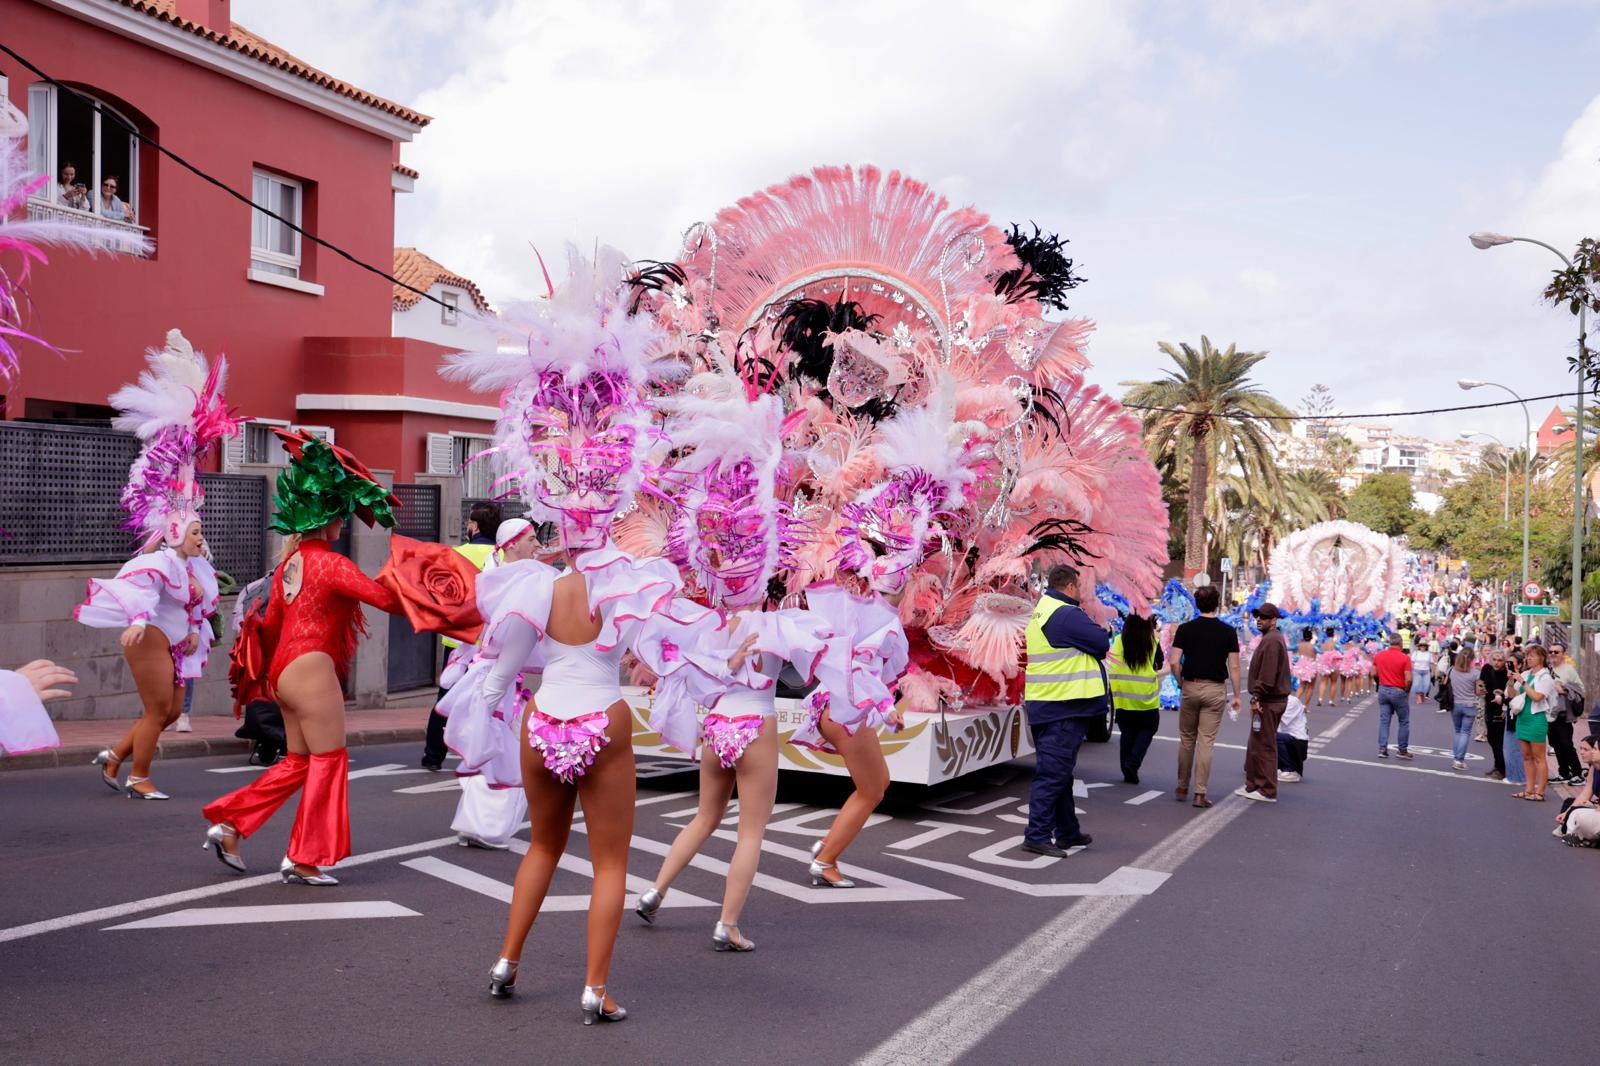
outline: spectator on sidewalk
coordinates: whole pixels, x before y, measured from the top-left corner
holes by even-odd
[[[1471,744],[1473,727],[1478,714],[1478,694],[1480,672],[1472,669],[1472,654],[1462,649],[1449,667],[1444,684],[1451,695],[1452,702],[1450,711],[1454,733],[1454,741],[1452,751],[1453,767],[1458,770],[1466,770],[1465,759]]]
[[[1434,659],[1429,642],[1424,635],[1419,635],[1415,642],[1414,650],[1410,653],[1413,673],[1410,689],[1415,701],[1419,706],[1424,703],[1431,691],[1431,684]]]
[[[1410,721],[1409,693],[1413,672],[1412,660],[1401,647],[1401,634],[1391,633],[1389,647],[1373,656],[1373,672],[1378,682],[1379,722],[1379,757],[1387,758],[1389,754],[1388,743],[1391,719],[1398,716],[1398,756],[1409,761],[1412,757],[1409,748]]]
[[[1204,809],[1213,806],[1206,794],[1213,749],[1226,701],[1226,682],[1231,679],[1233,687],[1232,712],[1237,717],[1243,690],[1240,682],[1238,637],[1233,627],[1217,618],[1220,596],[1216,586],[1206,585],[1195,590],[1194,597],[1201,616],[1179,625],[1173,640],[1174,658],[1171,671],[1180,684],[1180,742],[1175,800],[1181,802],[1188,798],[1192,774],[1194,790],[1193,806]]]
[[[1236,793],[1257,802],[1276,802],[1277,784],[1277,733],[1292,687],[1288,649],[1283,636],[1276,628],[1280,613],[1273,603],[1263,603],[1255,613],[1261,636],[1250,659],[1246,686],[1252,700],[1251,731],[1247,741],[1245,764],[1245,783]]]
[[[1582,789],[1575,795],[1565,800],[1556,817],[1557,825],[1554,835],[1575,846],[1596,846],[1600,841],[1600,809],[1600,789],[1596,789],[1597,777],[1600,773],[1600,737],[1586,736],[1579,743],[1579,759],[1588,770]]]
[[[1553,713],[1557,682],[1548,667],[1545,649],[1537,644],[1528,645],[1525,653],[1527,669],[1519,675],[1516,694],[1508,705],[1519,744],[1527,783],[1524,789],[1513,794],[1514,798],[1544,802],[1548,775],[1547,745],[1549,720]]]
[[[1278,782],[1298,782],[1303,780],[1304,769],[1308,754],[1308,735],[1305,706],[1298,694],[1291,693],[1285,705],[1285,711],[1279,723],[1276,739],[1278,752]]]
[[[1584,769],[1573,742],[1575,720],[1583,716],[1585,707],[1585,692],[1581,677],[1566,653],[1566,645],[1560,642],[1549,644],[1550,668],[1557,681],[1557,710],[1549,725],[1549,742],[1558,764],[1558,778],[1569,785],[1580,785],[1584,779]]]
[[[472,505],[466,526],[467,541],[455,546],[455,550],[468,558],[479,570],[483,569],[496,545],[495,535],[502,520],[500,504],[492,502],[480,502]],[[435,709],[429,714],[421,763],[422,768],[436,772],[442,770],[447,751],[444,738],[446,718]],[[458,648],[460,643],[449,638],[440,638],[447,650]],[[446,689],[439,687],[436,702],[444,698]]]
[[[1479,693],[1485,709],[1486,734],[1494,762],[1494,768],[1486,773],[1491,778],[1513,784],[1524,784],[1520,755],[1508,759],[1508,739],[1506,727],[1505,705],[1510,678],[1506,652],[1498,646],[1491,646],[1486,664],[1480,670]]]

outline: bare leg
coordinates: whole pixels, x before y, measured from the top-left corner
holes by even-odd
[[[725,815],[735,782],[735,773],[722,767],[716,756],[708,750],[704,752],[701,760],[699,801],[696,815],[677,835],[654,882],[654,887],[664,894],[716,828]]]
[[[736,766],[740,807],[738,841],[727,875],[721,921],[736,928],[757,871],[765,828],[770,818],[775,799],[779,750],[775,718],[767,717],[757,738],[748,746]]]
[[[819,725],[820,733],[843,757],[855,788],[840,810],[817,856],[818,862],[836,864],[839,857],[854,839],[883,798],[889,784],[890,776],[876,731],[863,725],[853,736],[824,713]],[[836,869],[828,869],[824,875],[831,881],[842,877]]]
[[[567,844],[577,795],[577,790],[558,781],[546,770],[541,753],[524,742],[521,754],[521,770],[530,813],[530,845],[520,864],[515,878],[506,934],[500,955],[515,962],[519,960],[527,937],[542,906],[559,859]]]
[[[174,707],[181,709],[181,688],[175,688],[170,645],[162,632],[151,625],[138,643],[123,650],[143,705],[143,715],[130,731],[128,739],[133,761],[131,776],[148,778],[161,730],[176,717]],[[155,787],[147,781],[132,787],[139,792],[155,791]]]
[[[632,713],[627,704],[620,701],[609,709],[608,733],[610,740],[587,772],[578,780],[577,792],[583,806],[590,843],[590,852],[594,875],[588,917],[586,984],[597,989],[605,986],[625,903],[627,866],[635,815],[636,771],[632,745]],[[617,1008],[610,994],[605,995],[605,1010],[609,1012]]]
[[[317,755],[340,750],[346,746],[345,698],[331,657],[320,651],[299,656],[282,671],[276,686],[279,705],[283,715],[288,750],[303,754]],[[297,862],[294,869],[304,876],[315,876],[320,873],[319,867]]]

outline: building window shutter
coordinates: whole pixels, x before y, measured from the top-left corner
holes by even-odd
[[[451,434],[429,433],[426,440],[427,462],[426,467],[428,474],[439,476],[452,476],[460,473],[455,464],[455,444]]]
[[[326,426],[302,425],[297,425],[290,426],[292,430],[305,433],[318,438],[331,445],[336,444],[334,428]]]
[[[55,124],[52,120],[53,89],[50,85],[31,85],[28,90],[28,157],[30,172],[49,176],[51,181],[45,198],[54,200],[59,177],[55,171],[52,151],[54,136]]]
[[[222,473],[238,473],[242,465],[247,461],[245,428],[241,426],[239,433],[223,441],[221,452]]]

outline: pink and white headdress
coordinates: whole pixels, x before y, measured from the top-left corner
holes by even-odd
[[[204,499],[196,470],[202,457],[222,440],[237,434],[241,425],[222,399],[227,370],[225,356],[208,363],[203,354],[196,352],[178,329],[168,331],[165,348],[147,350],[148,370],[109,398],[119,412],[112,426],[137,434],[144,448],[130,469],[128,484],[122,494],[122,505],[130,513],[129,528],[146,534],[146,547],[160,538],[170,545],[180,544],[190,523],[199,521]]]
[[[615,515],[629,506],[640,483],[646,458],[659,441],[645,387],[677,370],[663,330],[649,315],[630,315],[631,290],[625,285],[627,260],[613,248],[601,248],[593,264],[569,245],[570,279],[546,299],[509,306],[498,319],[484,319],[498,340],[496,350],[453,354],[440,374],[480,391],[500,391],[500,413],[491,450],[506,473],[494,482],[502,497],[520,494],[534,520],[559,520],[568,547],[595,547],[603,542]]]
[[[887,476],[840,508],[838,534],[842,543],[834,559],[839,568],[857,573],[879,592],[896,592],[934,544],[944,541],[952,526],[960,523],[967,503],[967,490],[977,477],[975,465],[986,458],[988,449],[973,425],[955,421],[955,392],[950,382],[939,382],[925,406],[904,410],[879,426],[877,456]]]
[[[665,431],[679,455],[673,466],[660,472],[658,480],[675,509],[667,531],[666,555],[718,604],[745,608],[765,599],[771,579],[783,569],[796,567],[796,549],[809,538],[806,526],[795,519],[788,505],[779,498],[778,478],[784,457],[785,416],[778,396],[758,393],[756,382],[745,382],[728,374],[702,373],[691,379],[685,392],[661,402],[670,415]]]

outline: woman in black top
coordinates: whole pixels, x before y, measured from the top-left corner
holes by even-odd
[[[1506,766],[1503,744],[1505,731],[1504,704],[1505,691],[1508,681],[1508,671],[1505,664],[1504,653],[1496,649],[1482,668],[1477,688],[1486,719],[1488,742],[1493,754],[1494,767],[1486,774],[1495,780],[1505,780]]]

